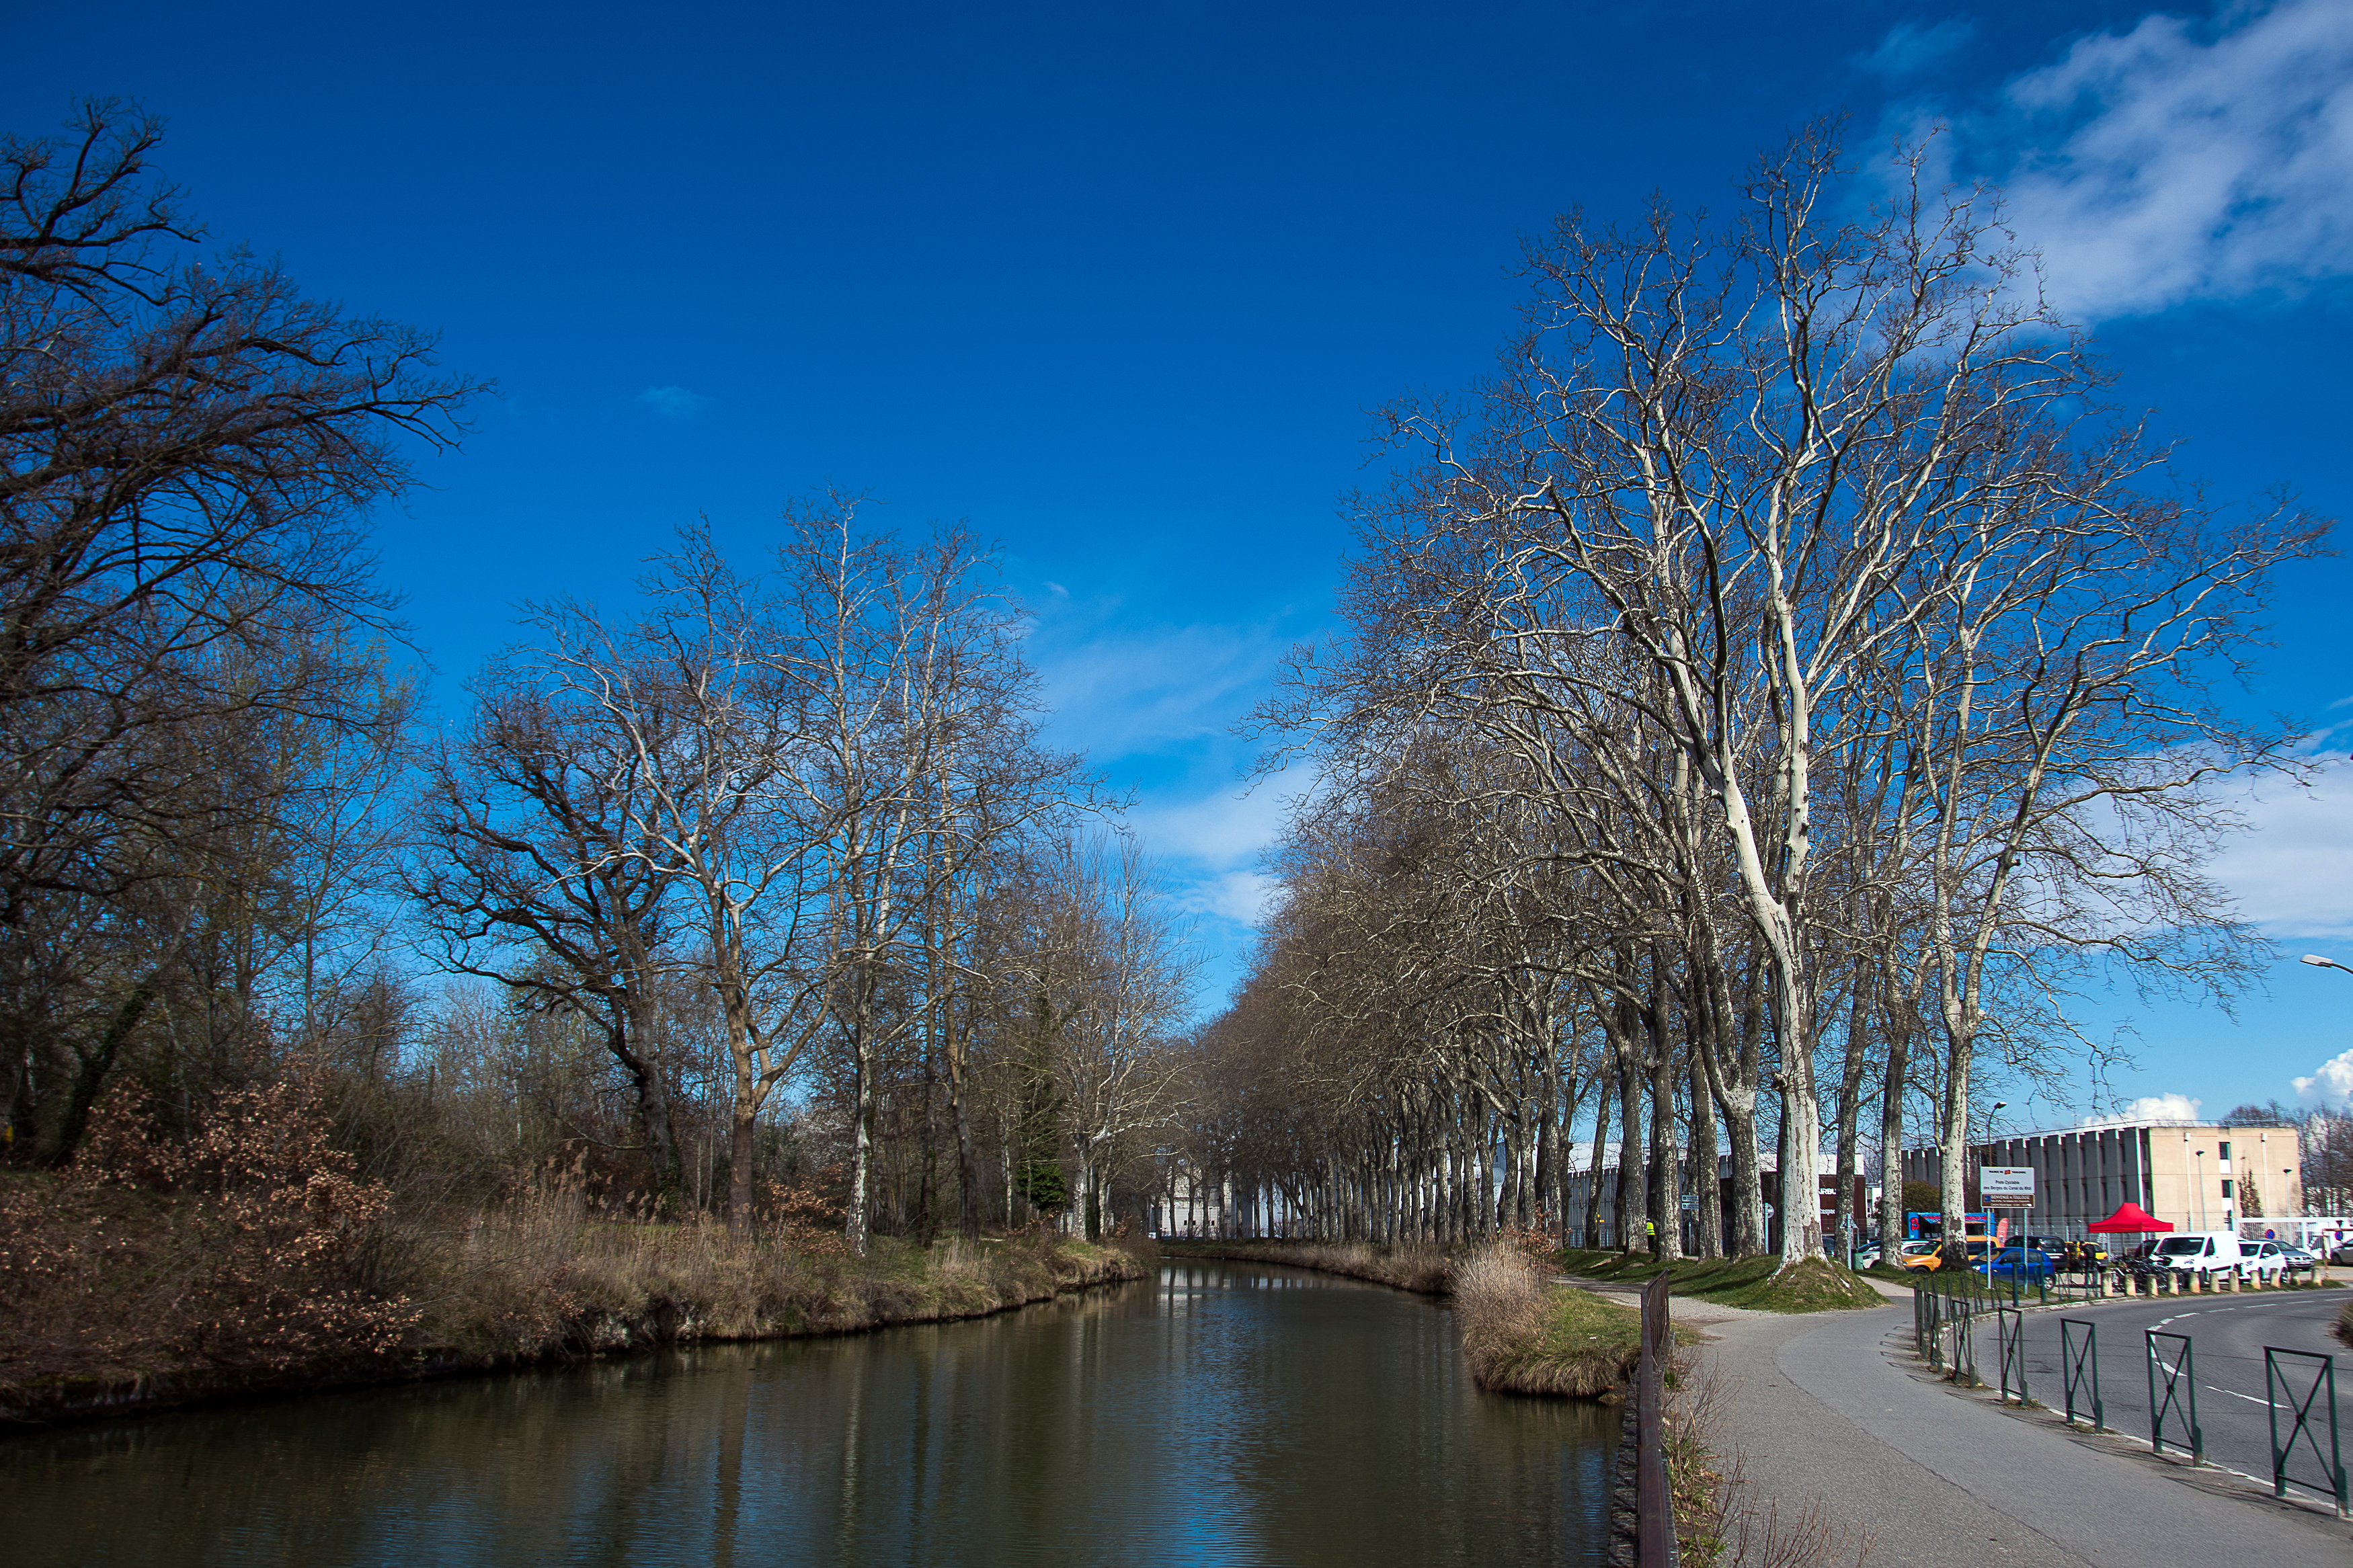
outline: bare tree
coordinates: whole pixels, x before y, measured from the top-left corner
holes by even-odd
[[[263,802],[199,785],[185,740],[196,727],[279,715],[367,732],[388,718],[366,679],[375,656],[353,628],[390,629],[392,603],[373,583],[363,523],[367,509],[407,488],[409,444],[448,445],[472,384],[434,374],[430,336],[306,300],[285,276],[236,249],[206,256],[178,192],[152,174],[161,124],[114,100],[91,100],[58,139],[0,141],[0,986],[28,1012],[60,929],[43,923],[62,904],[92,898],[117,921],[185,904],[132,891],[147,880],[176,885],[188,857],[171,849],[253,820]],[[7,1074],[13,1118],[29,1070],[19,1041]]]
[[[674,962],[670,900],[677,877],[649,852],[640,827],[649,816],[638,733],[603,705],[584,702],[577,688],[543,693],[512,666],[493,665],[477,687],[474,710],[461,733],[442,742],[427,760],[423,848],[408,867],[408,889],[441,942],[440,962],[452,972],[488,977],[545,1005],[566,1005],[597,1020],[608,1052],[634,1089],[639,1134],[659,1188],[671,1189],[680,1179],[675,1134],[651,1018],[652,995],[662,969]]]

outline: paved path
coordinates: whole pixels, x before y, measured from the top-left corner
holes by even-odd
[[[2168,1465],[2114,1439],[2069,1433],[2049,1413],[2003,1413],[1986,1396],[1962,1394],[1913,1369],[1908,1307],[1788,1318],[1749,1313],[1714,1323],[1702,1355],[1729,1407],[1723,1425],[1741,1468],[1740,1499],[1756,1509],[1777,1508],[1784,1521],[1813,1502],[1847,1538],[1846,1561],[1869,1535],[1872,1562],[1916,1568],[1985,1568],[1990,1563],[2074,1568],[2086,1564],[2257,1563],[2272,1568],[2353,1563],[2353,1530],[2327,1516],[2251,1495],[2242,1481]]]

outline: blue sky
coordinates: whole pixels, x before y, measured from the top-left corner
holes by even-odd
[[[759,548],[784,498],[827,481],[874,490],[902,529],[959,517],[1002,544],[1068,745],[1082,745],[1139,797],[1136,820],[1202,917],[1213,991],[1234,978],[1276,803],[1238,795],[1236,721],[1287,646],[1320,631],[1346,536],[1334,500],[1359,475],[1371,405],[1475,375],[1510,321],[1515,237],[1569,205],[1623,215],[1652,191],[1720,206],[1744,161],[1814,115],[1844,114],[1858,150],[1940,120],[1954,167],[2010,181],[2021,235],[2045,252],[2060,301],[2099,328],[2126,401],[2185,439],[2183,472],[2227,498],[2292,483],[2318,511],[2345,513],[2353,326],[2353,0],[2152,14],[2137,5],[1656,5],[994,6],[170,5],[86,0],[10,17],[1,126],[38,134],[80,93],[134,95],[172,122],[164,163],[220,238],[276,254],[311,291],[441,330],[448,363],[501,384],[463,453],[425,464],[432,489],[380,523],[382,555],[446,692],[509,635],[514,601],[562,592],[618,599],[638,560],[697,511],[747,553]],[[2353,977],[2294,964],[2303,950],[2353,961],[2353,772],[2310,797],[2266,797],[2222,869],[2290,959],[2234,1024],[2209,1007],[2137,1009],[2137,1058],[2104,1092],[2196,1098],[2207,1109],[2352,1084]],[[2353,752],[2346,563],[2328,560],[2281,583],[2275,650],[2246,700]]]

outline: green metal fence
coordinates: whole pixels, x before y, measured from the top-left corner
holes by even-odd
[[[2022,1309],[2013,1306],[1996,1308],[1999,1352],[1999,1402],[2007,1403],[2014,1396],[2021,1405],[2030,1404],[2024,1340],[2025,1314]]]
[[[2202,1431],[2197,1415],[2194,1348],[2189,1335],[2150,1330],[2145,1331],[2151,1416],[2151,1441],[2154,1453],[2165,1453],[2168,1423],[2179,1422],[2186,1431],[2186,1441],[2176,1444],[2189,1453],[2194,1462],[2203,1462]],[[2169,1364],[2160,1353],[2160,1341],[2176,1347]]]
[[[2087,1320],[2061,1319],[2063,1376],[2066,1421],[2073,1426],[2086,1410],[2094,1431],[2105,1430],[2104,1404],[2100,1394],[2096,1324]]]
[[[2340,1448],[2333,1356],[2322,1353],[2265,1346],[2266,1396],[2269,1408],[2274,1495],[2284,1499],[2290,1479],[2332,1497],[2340,1518],[2348,1515],[2348,1474]],[[2320,1479],[2291,1476],[2288,1469],[2301,1444],[2320,1469]],[[2325,1419],[2327,1439],[2327,1453],[2321,1452],[2318,1430]],[[2292,1417],[2285,1439],[2281,1436],[2281,1417],[2284,1410]]]

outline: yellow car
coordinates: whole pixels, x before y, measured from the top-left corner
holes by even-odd
[[[1905,1268],[1926,1271],[1937,1269],[1942,1265],[1941,1249],[1943,1244],[1934,1239],[1906,1244],[1902,1249],[1897,1261]],[[1966,1242],[1968,1262],[1972,1267],[1982,1268],[1992,1258],[1995,1250],[1991,1240],[1982,1237],[1970,1237]]]

